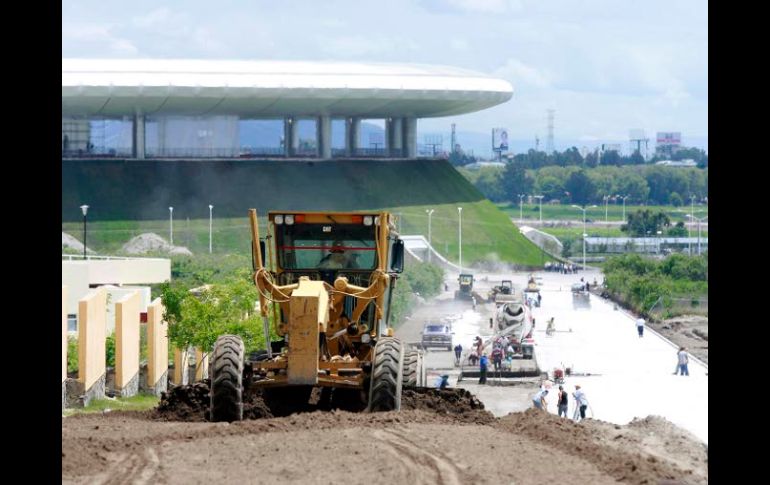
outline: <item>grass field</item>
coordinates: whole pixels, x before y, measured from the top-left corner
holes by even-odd
[[[551,205],[543,204],[542,209],[542,220],[582,220],[582,211],[567,205]],[[626,215],[637,210],[649,209],[654,212],[664,211],[673,222],[690,220],[685,214],[690,214],[690,206],[677,207],[671,206],[649,206],[625,205]],[[523,204],[521,214],[524,220],[538,220],[540,216],[540,204]],[[623,221],[623,206],[610,203],[606,207],[607,221]],[[597,204],[597,208],[589,208],[586,212],[586,218],[598,222],[605,222],[605,206]],[[518,203],[499,203],[498,207],[509,216],[518,220],[520,216],[520,209]],[[696,205],[694,213],[696,217],[702,218],[708,216],[708,205]]]
[[[488,200],[462,203],[463,247],[463,263],[467,265],[475,261],[501,261],[533,266],[540,265],[542,258],[540,250],[523,237],[509,218]],[[428,236],[428,220],[427,209],[435,209],[431,219],[432,242],[436,250],[453,262],[458,262],[458,203],[393,207],[388,209],[400,218],[399,230],[404,234],[420,234]],[[149,221],[103,221],[89,222],[87,232],[88,246],[100,254],[120,254],[120,248],[132,238],[146,232],[153,232],[169,240],[169,220]],[[235,253],[249,256],[250,232],[248,218],[213,219],[213,252],[217,254]],[[173,224],[174,244],[187,247],[195,254],[207,253],[209,241],[209,219],[175,220]],[[83,237],[83,223],[65,223],[61,224],[63,231],[82,241]],[[260,215],[260,233],[265,234],[265,214]]]
[[[73,408],[64,410],[63,415],[68,416],[76,414],[103,412],[107,410],[116,411],[140,411],[152,409],[158,404],[159,398],[153,395],[148,395],[140,394],[126,398],[109,398],[93,400],[89,405],[83,408]]]

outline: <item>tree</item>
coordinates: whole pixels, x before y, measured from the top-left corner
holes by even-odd
[[[688,232],[683,222],[679,221],[675,226],[667,230],[667,235],[671,237],[688,237]]]
[[[672,192],[669,196],[668,200],[670,204],[676,207],[680,207],[683,204],[681,196],[676,192]]]
[[[255,305],[259,298],[258,291],[251,280],[250,271],[242,270],[224,282],[207,286],[196,295],[180,285],[165,284],[161,288],[161,296],[165,309],[164,318],[168,323],[168,337],[171,344],[177,348],[197,347],[207,351],[213,348],[214,343],[220,335],[229,334],[239,335],[243,340],[247,352],[263,348],[265,344],[260,313],[255,310]],[[271,338],[276,336],[271,324]]]
[[[621,230],[628,233],[634,237],[644,237],[648,234],[653,235],[664,228],[670,226],[670,219],[664,212],[660,211],[653,214],[651,210],[646,209],[636,211],[627,215],[627,224],[621,225]]]
[[[590,152],[586,155],[585,160],[585,165],[590,168],[593,168],[597,166],[598,162],[598,156],[596,152]]]
[[[621,161],[622,161],[620,156],[616,150],[609,150],[601,153],[600,165],[613,165],[617,166],[621,165]]]
[[[566,191],[570,193],[571,199],[574,202],[580,204],[587,204],[593,199],[596,190],[595,186],[586,173],[585,170],[582,169],[571,174],[565,185]]]
[[[645,160],[638,150],[635,150],[633,154],[628,158],[627,164],[636,165],[643,165],[645,162]]]
[[[526,172],[523,166],[515,162],[508,162],[503,172],[501,184],[503,195],[508,201],[518,201],[518,195],[523,194],[530,193],[533,186],[533,180],[527,176]]]

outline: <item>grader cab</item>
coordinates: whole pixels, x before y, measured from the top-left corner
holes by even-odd
[[[260,308],[267,345],[259,360],[245,362],[243,341],[236,335],[219,336],[214,348],[211,365],[211,421],[232,421],[242,419],[244,388],[263,388],[264,392],[287,390],[297,399],[307,399],[314,387],[321,387],[321,399],[325,399],[333,392],[351,399],[357,399],[371,411],[400,410],[402,386],[424,386],[425,378],[421,351],[409,348],[393,335],[390,318],[390,302],[398,276],[404,268],[404,245],[396,233],[391,214],[386,212],[372,213],[269,212],[267,242],[260,240],[256,210],[250,212],[255,284],[260,292]],[[270,342],[270,320],[280,340]]]

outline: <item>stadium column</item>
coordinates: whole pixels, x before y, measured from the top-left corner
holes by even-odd
[[[298,120],[294,117],[288,117],[284,119],[284,155],[287,157],[291,157],[296,155],[298,144]]]
[[[331,120],[330,116],[321,116],[317,118],[317,155],[321,158],[331,158]]]
[[[345,135],[346,157],[354,157],[358,148],[358,143],[360,128],[360,118],[352,117],[346,117],[346,131]]]
[[[386,118],[386,124],[387,142],[388,152],[390,157],[403,157],[403,124],[401,118]]]
[[[404,156],[407,158],[414,158],[416,155],[416,135],[417,121],[416,117],[403,117],[403,134]]]
[[[137,159],[145,159],[145,118],[143,114],[136,114],[134,117],[133,129],[132,152],[133,157]]]

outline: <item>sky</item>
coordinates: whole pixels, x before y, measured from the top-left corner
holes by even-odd
[[[628,140],[630,129],[643,129],[653,142],[657,131],[679,131],[684,144],[701,145],[708,136],[708,3],[701,0],[393,0],[381,1],[359,0],[221,0],[213,1],[113,0],[64,0],[62,4],[62,57],[248,59],[385,62],[449,65],[509,80],[515,90],[511,100],[496,107],[467,115],[419,120],[418,131],[448,132],[451,123],[456,123],[458,132],[490,133],[493,127],[507,127],[511,139],[532,140],[539,136],[543,148],[547,133],[547,109],[555,109],[554,133],[557,148],[565,142],[593,146],[602,141]]]

